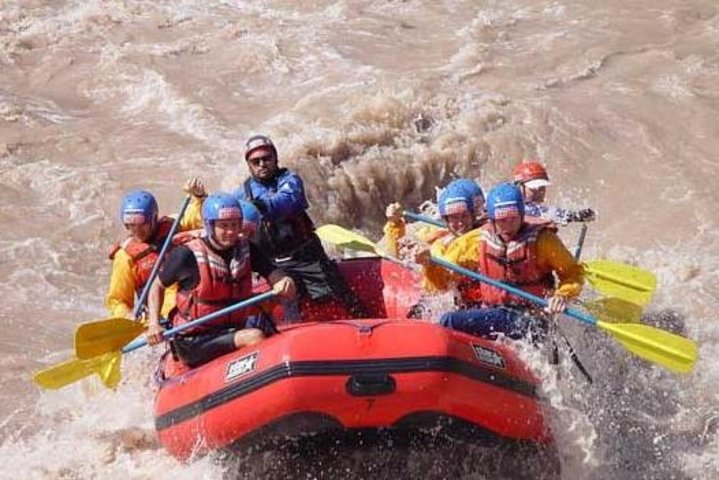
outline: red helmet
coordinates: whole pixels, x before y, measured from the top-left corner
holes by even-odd
[[[272,140],[268,136],[262,135],[255,135],[248,139],[245,145],[245,159],[247,160],[252,152],[258,149],[265,149],[272,153],[276,159],[277,157],[277,150]]]
[[[538,188],[550,185],[549,178],[545,167],[537,161],[523,161],[515,166],[513,172],[514,182],[523,184],[532,183],[526,186],[530,188]]]

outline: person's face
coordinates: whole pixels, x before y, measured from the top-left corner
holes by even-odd
[[[472,228],[473,224],[473,214],[467,211],[467,212],[445,215],[445,221],[449,230],[455,235],[459,236],[467,232]]]
[[[259,148],[251,152],[251,153],[247,159],[248,166],[251,174],[256,178],[260,180],[266,180],[272,178],[278,169],[277,160],[270,149],[264,148]]]
[[[228,219],[224,220],[218,220],[213,223],[213,240],[223,249],[228,249],[235,246],[241,232],[242,221],[239,219]]]
[[[475,203],[475,218],[478,219],[482,218],[486,211],[485,208],[486,206],[484,201],[479,201]]]
[[[506,242],[510,241],[516,236],[520,229],[522,224],[522,219],[518,216],[514,216],[510,217],[504,218],[494,220],[495,228],[499,236]]]
[[[545,199],[546,193],[546,187],[540,187],[535,189],[531,189],[525,186],[522,187],[524,198],[526,203],[543,203]]]
[[[153,226],[151,222],[147,222],[142,224],[124,224],[125,229],[139,242],[144,242],[148,241],[151,237],[153,232]]]

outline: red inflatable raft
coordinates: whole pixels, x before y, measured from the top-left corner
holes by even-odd
[[[377,318],[365,320],[341,320],[323,321],[321,308],[314,309],[317,321],[283,327],[280,333],[255,346],[229,354],[191,371],[181,371],[170,359],[163,362],[155,408],[155,423],[161,443],[175,457],[184,460],[192,456],[227,446],[239,440],[277,433],[291,435],[335,428],[344,429],[427,427],[450,423],[462,423],[503,438],[547,444],[552,441],[537,398],[537,381],[512,350],[504,345],[448,330],[433,323],[406,319],[407,310],[419,299],[417,276],[403,267],[377,258],[345,260],[340,266],[352,287]]]

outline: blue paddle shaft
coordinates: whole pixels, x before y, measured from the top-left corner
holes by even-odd
[[[458,273],[503,290],[542,306],[546,307],[549,304],[547,300],[529,293],[517,288],[490,278],[482,274],[465,268],[432,255],[431,261],[436,264]],[[586,323],[593,325],[597,325],[597,320],[593,317],[578,310],[571,308],[567,308],[564,313]]]
[[[406,218],[440,227],[441,228],[446,228],[446,224],[444,222],[419,214],[407,211],[403,211],[403,216]]]
[[[182,218],[191,200],[191,196],[187,196],[184,200],[179,213],[173,223],[152,270],[148,280],[146,283],[136,304],[134,312],[134,318],[138,319],[142,311],[145,302],[149,293],[150,288],[159,270],[163,258],[167,251],[178,228]]]
[[[183,331],[200,325],[217,318],[264,301],[269,299],[277,295],[272,291],[268,291],[227,307],[218,311],[169,330],[163,333],[163,336],[166,340]],[[134,341],[123,348],[122,353],[125,354],[147,345],[147,340],[143,338]]]

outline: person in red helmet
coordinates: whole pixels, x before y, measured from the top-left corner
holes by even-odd
[[[525,211],[528,216],[545,218],[560,224],[566,224],[570,222],[586,222],[595,220],[597,214],[590,208],[578,210],[570,210],[554,207],[549,207],[545,205],[546,190],[551,184],[546,168],[539,161],[525,160],[515,166],[512,173],[514,182],[521,190],[525,203]]]

